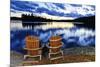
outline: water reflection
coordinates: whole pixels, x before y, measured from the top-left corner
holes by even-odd
[[[42,30],[49,29],[54,29],[57,28],[55,29],[60,28],[70,28],[74,27],[74,24],[71,22],[33,22],[35,23],[31,22],[27,22],[15,21],[17,22],[13,21],[12,21],[11,25],[11,29],[33,29],[31,28],[38,29],[36,28],[40,29],[44,29]]]
[[[80,27],[80,28],[76,26],[72,23],[58,22],[49,23],[45,25],[36,26],[32,29],[33,28],[29,26],[23,27],[22,23],[18,23],[18,22],[16,23],[11,23],[11,49],[19,51],[23,49],[23,47],[25,44],[25,37],[28,35],[32,35],[37,36],[39,37],[41,42],[44,43],[48,42],[50,37],[56,35],[60,35],[62,38],[62,42],[64,43],[63,48],[73,47],[78,46],[95,46],[95,30],[83,28]]]

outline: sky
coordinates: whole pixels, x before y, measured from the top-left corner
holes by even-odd
[[[52,2],[44,2],[28,1],[20,1],[12,0],[11,3],[11,16],[21,17],[21,14],[29,14],[33,13],[35,15],[49,18],[56,19],[67,19],[65,18],[70,19],[76,18],[78,17],[91,16],[95,15],[95,5],[93,4],[79,4],[69,3],[65,2],[67,3],[62,2],[64,3]],[[45,29],[44,28],[43,32],[38,32],[41,30],[37,31],[39,30],[33,30],[34,33],[39,34],[40,39],[44,41],[48,40],[47,36],[48,37],[51,37],[49,36],[57,34],[64,35],[62,36],[65,41],[64,43],[66,44],[67,43],[72,43],[70,42],[74,43],[73,42],[80,45],[81,46],[85,46],[94,45],[95,43],[95,31],[82,28],[71,28],[73,29],[69,29],[57,30],[51,31],[51,30],[44,33]],[[14,30],[14,32],[11,32],[14,34],[11,34],[11,39],[15,41],[13,41],[11,42],[12,46],[10,46],[17,50],[18,46],[22,47],[23,44],[24,46],[24,38],[21,40],[15,36],[18,32],[19,35],[19,32]],[[24,36],[22,32],[24,31],[20,32],[22,36]],[[52,34],[52,32],[55,32],[55,34]],[[80,0],[80,2],[84,2],[81,0]]]
[[[65,3],[78,4],[86,4],[95,5],[96,3],[96,1],[94,0],[10,0],[13,1],[28,1],[41,2],[50,2],[61,3]]]
[[[11,9],[11,16],[21,17],[21,14],[31,14],[32,13],[37,16],[41,16],[46,18],[55,19],[59,18],[60,19],[67,19],[65,18],[70,19],[86,16],[91,16],[95,15],[95,5],[80,4],[62,3],[48,2],[43,2],[29,1],[21,1],[17,0],[16,2],[16,0],[12,0],[11,3],[11,7],[10,5]]]

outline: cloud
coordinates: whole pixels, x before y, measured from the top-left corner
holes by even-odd
[[[78,4],[77,6],[77,4],[73,4],[61,3],[55,3],[41,2],[37,2],[23,1],[11,1],[11,10],[14,10],[10,12],[13,12],[15,10],[17,14],[17,11],[21,11],[23,14],[23,12],[38,13],[45,13],[49,15],[66,17],[77,17],[86,16],[95,15],[95,6],[91,5],[82,5]]]
[[[79,28],[81,29],[77,28],[76,29],[74,28],[72,29],[57,29],[51,30],[53,29],[46,30],[44,31],[40,29],[32,30],[11,30],[11,49],[18,51],[18,50],[22,50],[24,45],[25,45],[25,38],[27,34],[36,35],[34,36],[38,35],[39,39],[40,37],[41,42],[48,42],[49,38],[54,35],[62,35],[62,40],[63,38],[62,42],[65,43],[63,45],[64,49],[66,46],[74,47],[72,45],[73,42],[74,46],[90,46],[95,45],[95,31],[88,29]],[[18,37],[19,36],[21,37]]]

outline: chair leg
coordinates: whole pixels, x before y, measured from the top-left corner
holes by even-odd
[[[42,56],[40,54],[40,60],[42,60]]]
[[[63,59],[64,61],[64,56],[63,51],[61,51],[62,57],[63,55]]]
[[[62,56],[63,55],[63,51],[61,51]]]
[[[24,59],[26,59],[27,55],[24,55]]]
[[[49,54],[49,60],[50,58],[50,52]]]

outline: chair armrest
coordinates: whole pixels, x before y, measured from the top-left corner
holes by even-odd
[[[50,49],[55,48],[60,48],[62,45],[55,47],[49,47]]]
[[[25,47],[24,49],[27,50],[41,50],[41,48],[29,49]]]

